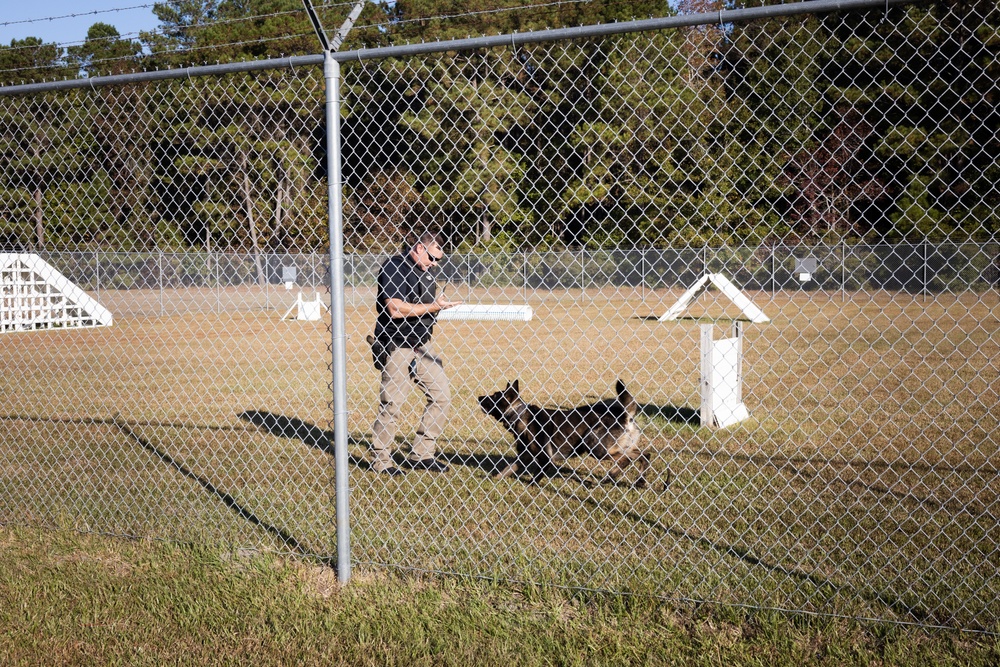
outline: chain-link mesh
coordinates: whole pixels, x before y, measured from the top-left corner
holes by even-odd
[[[918,7],[792,18],[344,65],[343,145],[346,321],[353,561],[365,563],[673,597],[980,628],[1000,621],[997,422],[1000,139],[997,135],[999,17],[995,5]],[[322,76],[298,70],[0,99],[1,251],[43,260],[115,314],[111,327],[39,326],[0,334],[4,372],[0,446],[0,520],[333,554],[329,405],[329,326],[296,318],[302,301],[328,297]],[[471,305],[530,305],[531,320],[438,322],[432,340],[450,380],[451,408],[436,450],[448,472],[376,473],[370,449],[381,383],[369,350],[378,268],[413,229],[442,226],[448,256],[436,270],[447,295]],[[631,467],[615,482],[610,461],[571,456],[551,476],[497,476],[516,458],[515,429],[487,415],[476,400],[518,380],[522,400],[546,410],[615,401],[620,378],[651,465],[641,488]],[[723,369],[748,417],[724,427],[704,421],[708,378],[703,366],[747,311],[742,296],[770,319],[739,326],[737,366]],[[415,386],[397,422],[396,461],[402,470],[425,398]],[[705,276],[715,276],[675,320],[660,318]]]
[[[323,81],[314,70],[99,89],[92,91],[0,98],[0,189],[0,263],[8,270],[3,287],[3,400],[0,418],[0,517],[6,522],[77,528],[123,534],[225,542],[245,546],[281,546],[326,555],[332,551],[326,449],[328,328],[320,321],[280,321],[301,291],[304,300],[327,292],[326,221],[326,189],[319,180],[313,135],[322,115]],[[47,297],[10,276],[15,273],[59,286],[60,276],[114,314],[111,326],[72,328],[60,319],[31,317],[24,304],[41,311],[47,302],[77,301],[62,288]]]

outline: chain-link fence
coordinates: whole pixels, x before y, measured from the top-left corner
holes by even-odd
[[[426,54],[343,60],[343,287],[346,360],[352,562],[661,596],[984,629],[1000,621],[998,318],[999,18],[995,2],[898,6],[720,22],[708,16],[668,29]],[[323,72],[302,65],[187,79],[0,95],[0,251],[3,387],[0,409],[0,522],[211,542],[335,557],[330,318],[305,304],[338,307],[330,294]],[[440,320],[432,343],[451,385],[447,422],[434,443],[444,474],[404,465],[426,399],[415,387],[397,417],[394,460],[404,475],[378,473],[371,452],[381,384],[369,348],[379,267],[411,231],[432,224],[443,228],[447,257],[435,271],[441,290],[464,305],[529,307],[530,318]],[[607,458],[558,455],[574,436],[489,415],[479,400],[517,380],[520,396],[502,396],[521,416],[597,403],[592,410],[561,413],[593,451],[634,448],[621,437],[635,427],[650,464],[641,487],[632,466],[617,480]],[[75,288],[113,314],[113,322],[59,319]],[[545,474],[498,475],[518,460],[518,446],[552,460]],[[724,337],[757,307],[767,318]]]

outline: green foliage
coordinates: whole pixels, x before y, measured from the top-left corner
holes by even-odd
[[[136,58],[142,51],[142,45],[135,41],[122,39],[117,29],[108,24],[97,22],[89,28],[84,44],[67,48],[69,63],[92,76],[119,74],[135,69],[137,64]]]
[[[1000,22],[988,1],[772,19],[731,26],[704,26],[609,38],[344,65],[342,144],[347,247],[392,247],[409,227],[442,224],[456,248],[664,247],[808,241],[991,240],[1000,228],[995,184],[1000,181],[998,122]],[[157,94],[138,88],[105,88],[91,100],[39,96],[1,110],[7,223],[25,243],[101,244],[114,229],[130,229],[134,247],[176,242],[222,249],[316,248],[324,237],[322,91],[313,78],[275,73],[221,79],[204,98],[181,83],[161,84]],[[92,25],[83,44],[64,52],[33,37],[0,48],[0,67],[9,81],[32,80],[60,72],[115,73],[132,70],[143,45],[151,51],[145,66],[158,67],[317,52],[313,30],[296,0],[172,0],[154,5],[161,29],[132,42],[105,22]],[[487,4],[436,0],[368,3],[350,39],[368,46],[494,34],[665,14],[666,4],[593,2],[529,8],[524,0]],[[48,191],[70,193],[81,198],[102,191],[116,201],[103,205],[51,201]],[[328,32],[339,24],[346,7],[320,7]],[[718,2],[679,3],[680,12],[716,10]],[[146,124],[141,135],[129,129],[135,117]]]
[[[0,45],[0,85],[11,85],[44,81],[64,78],[70,74],[70,69],[64,66],[62,50],[54,43],[47,44],[37,37],[28,37],[20,40],[16,39],[11,41],[9,46]]]

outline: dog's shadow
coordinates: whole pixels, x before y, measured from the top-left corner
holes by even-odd
[[[276,437],[298,440],[307,445],[330,455],[334,455],[333,434],[303,420],[265,411],[253,410],[240,413],[239,418]],[[516,455],[507,456],[498,454],[453,454],[443,454],[439,457],[450,464],[478,469],[490,477],[494,477],[516,460]],[[559,466],[556,473],[559,477],[574,479],[589,487],[596,484],[606,484],[619,485],[623,483],[619,480],[583,478],[573,467]],[[349,463],[361,469],[371,469],[371,464],[368,460],[349,454]],[[367,445],[351,438],[348,445]],[[398,453],[395,458],[400,462],[405,458]],[[526,479],[524,483],[533,484],[537,483]]]
[[[649,403],[638,403],[638,414],[648,419],[655,419],[695,427],[701,426],[701,418],[699,410],[691,408],[672,405],[660,405]],[[557,409],[571,409],[576,406],[568,406],[552,404],[547,404],[543,407]],[[586,396],[591,400],[604,400],[603,396]]]

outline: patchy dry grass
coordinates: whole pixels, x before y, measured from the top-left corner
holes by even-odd
[[[529,323],[446,322],[434,337],[453,381],[453,411],[440,448],[454,469],[446,476],[415,474],[388,480],[367,470],[366,451],[377,401],[377,382],[363,338],[373,325],[369,293],[349,293],[347,319],[353,554],[359,570],[378,564],[585,588],[607,588],[676,599],[692,599],[986,628],[1000,619],[998,524],[1000,303],[995,292],[925,297],[886,292],[751,294],[773,322],[745,327],[744,397],[753,419],[723,432],[698,425],[698,319],[663,324],[654,320],[679,296],[679,292],[626,290],[543,292],[483,289],[458,294],[469,301],[531,303],[537,316]],[[326,556],[334,555],[327,351],[330,335],[323,323],[280,322],[286,305],[271,294],[273,312],[258,312],[259,296],[230,290],[221,296],[232,309],[206,313],[205,296],[171,292],[167,317],[119,316],[111,329],[12,334],[0,339],[0,365],[17,370],[0,378],[0,516],[12,523],[265,548]],[[579,475],[557,478],[535,487],[490,476],[513,452],[509,436],[479,412],[474,397],[517,377],[532,402],[564,406],[611,395],[615,378],[623,378],[642,405],[643,435],[654,457],[654,488],[641,490],[601,483],[602,462],[573,461]],[[402,450],[419,417],[420,397],[412,396],[399,429]],[[735,313],[709,296],[691,316],[725,318]],[[107,294],[110,302],[155,301],[155,294]]]
[[[328,566],[264,553],[223,551],[211,547],[0,527],[0,663],[12,667],[39,665],[444,665],[705,665],[994,665],[1000,657],[997,637],[819,617],[787,615],[730,607],[668,603],[653,599],[455,579],[361,571],[346,588],[335,584]]]

